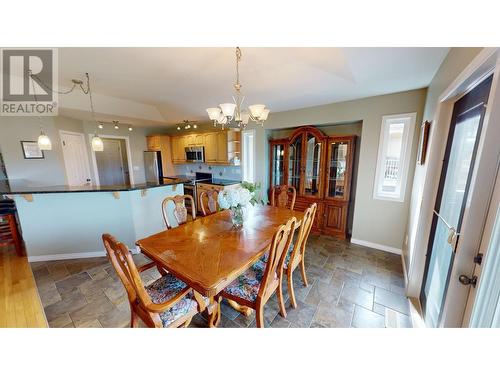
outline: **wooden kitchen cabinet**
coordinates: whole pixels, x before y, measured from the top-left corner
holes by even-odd
[[[183,135],[172,137],[172,160],[174,164],[182,164],[186,162],[185,153],[185,147],[204,147],[205,159],[205,163],[212,164],[233,165],[235,160],[240,160],[240,146],[241,132],[233,130],[224,130],[215,132]]]
[[[182,163],[186,162],[185,149],[184,149],[186,146],[187,138],[183,136],[179,136],[175,137],[172,137],[172,160],[174,164],[178,163]]]
[[[148,151],[160,151],[162,159],[162,165],[163,175],[166,176],[174,174],[174,170],[172,164],[172,146],[171,137],[167,135],[153,135],[147,137],[147,147]]]
[[[217,132],[217,160],[215,160],[219,163],[228,163],[228,152],[227,135],[227,131]]]
[[[225,190],[233,189],[241,185],[239,183],[231,185],[228,185],[224,186],[207,183],[197,183],[196,190],[197,213],[202,213],[200,196],[202,192],[206,192],[215,190],[219,192]]]
[[[205,162],[208,163],[215,163],[217,160],[217,133],[207,133],[203,135],[204,139],[203,139],[205,154]]]
[[[160,136],[158,135],[153,135],[151,136],[147,136],[147,147],[148,151],[160,151]]]

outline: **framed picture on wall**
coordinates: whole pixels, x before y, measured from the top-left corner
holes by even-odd
[[[23,149],[23,154],[25,159],[44,159],[44,155],[43,151],[39,149],[38,142],[36,141],[21,141],[22,151]]]
[[[418,153],[417,158],[417,163],[422,166],[425,162],[426,158],[427,147],[430,128],[431,122],[428,121],[424,121],[421,126],[420,136],[419,141]]]

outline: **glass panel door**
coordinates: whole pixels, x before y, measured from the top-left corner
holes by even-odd
[[[295,187],[298,193],[300,192],[301,168],[302,158],[302,141],[303,137],[301,135],[296,137],[294,141],[290,144],[289,148],[288,177],[288,185]]]
[[[327,193],[329,198],[335,198],[344,199],[346,194],[346,175],[348,155],[348,148],[349,150],[348,142],[344,141],[338,141],[330,143],[331,152],[330,153],[328,181],[328,189]]]
[[[486,101],[490,85],[485,86],[481,84],[455,104],[454,113],[450,129],[439,189],[434,212],[425,272],[421,298],[426,324],[432,327],[437,327],[440,322],[456,247],[459,236],[471,176],[484,113],[484,105]],[[485,90],[485,94],[481,95],[477,90]]]
[[[274,144],[271,151],[272,155],[272,178],[271,182],[272,186],[281,185],[285,184],[284,175],[285,175],[284,164],[285,160],[284,159],[285,148],[284,144]]]
[[[321,150],[322,144],[312,133],[307,133],[306,147],[305,154],[306,159],[305,168],[305,173],[304,194],[307,195],[318,196],[320,189],[320,178],[321,156]]]

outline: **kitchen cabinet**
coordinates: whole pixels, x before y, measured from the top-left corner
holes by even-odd
[[[181,163],[186,162],[185,148],[187,145],[186,146],[187,141],[188,141],[186,137],[180,136],[182,137],[172,137],[172,160],[174,164],[177,163]]]
[[[315,127],[305,126],[298,129],[287,139],[270,140],[270,182],[271,186],[286,184],[295,187],[297,193],[295,209],[304,210],[313,203],[317,203],[318,207],[313,227],[313,231],[334,235],[342,238],[346,237],[352,175],[355,136],[337,137],[328,137]]]
[[[213,163],[217,162],[217,134],[215,133],[208,133],[203,135],[204,139],[203,139],[205,154],[205,162],[208,163]]]
[[[241,132],[233,130],[224,130],[215,132],[183,135],[172,137],[172,160],[174,164],[182,164],[186,162],[184,147],[204,146],[205,163],[210,164],[233,165],[235,162],[240,160],[240,146]]]
[[[236,183],[232,185],[225,185],[225,186],[207,183],[197,183],[196,186],[196,192],[197,212],[202,213],[200,196],[202,192],[206,192],[214,190],[219,192],[225,190],[233,189],[241,185],[238,183]]]
[[[171,137],[167,135],[153,135],[147,137],[147,147],[148,151],[160,151],[162,159],[162,168],[164,176],[169,175],[173,175],[174,171],[172,163],[172,154],[171,147],[172,149]]]
[[[148,151],[160,151],[160,136],[158,135],[154,135],[152,136],[147,136],[147,147]]]
[[[227,138],[227,134],[226,130],[221,132],[217,133],[217,160],[215,160],[219,163],[228,163],[228,149]]]

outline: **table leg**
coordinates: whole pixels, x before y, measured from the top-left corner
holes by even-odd
[[[234,301],[227,299],[227,301],[232,308],[244,315],[248,317],[252,312],[253,311],[251,308],[241,305]]]
[[[209,300],[209,304],[207,308],[209,315],[209,327],[212,328],[216,328],[220,322],[220,314],[221,316],[220,307],[221,297],[210,297]]]

